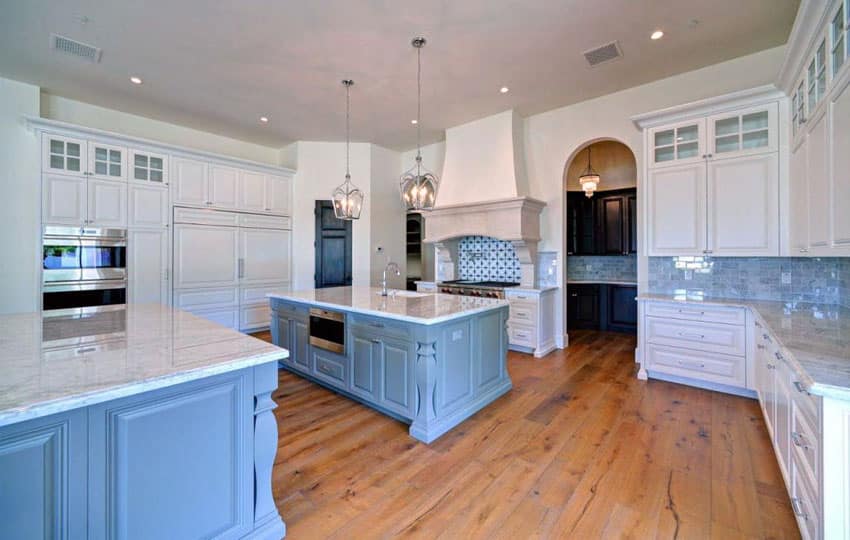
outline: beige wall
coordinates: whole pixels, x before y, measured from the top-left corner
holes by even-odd
[[[3,247],[3,255],[0,259],[0,313],[31,312],[40,310],[40,254],[38,248],[40,244],[40,144],[36,134],[25,127],[24,116],[38,117],[39,111],[39,87],[0,78],[0,187],[0,243]]]
[[[153,140],[166,143],[279,166],[281,162],[280,149],[263,146],[182,126],[93,105],[53,95],[41,93],[41,117]]]

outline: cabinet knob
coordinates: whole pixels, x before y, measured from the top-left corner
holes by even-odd
[[[805,248],[800,248],[799,251],[801,253],[808,253],[809,250]]]

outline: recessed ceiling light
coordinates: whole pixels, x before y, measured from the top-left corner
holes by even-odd
[[[141,85],[143,81],[142,80],[140,77],[136,76],[131,76],[129,80],[134,84],[139,85]]]
[[[660,30],[655,30],[651,35],[651,39],[653,40],[657,40],[664,36],[664,32]]]
[[[509,88],[505,86],[504,86],[500,88],[500,92],[504,94],[505,92],[506,94],[509,90]]]
[[[263,123],[267,123],[269,122],[269,118],[265,116],[260,116],[259,119],[259,121]]]
[[[411,124],[418,124],[418,120],[416,119],[412,119],[411,122]]]

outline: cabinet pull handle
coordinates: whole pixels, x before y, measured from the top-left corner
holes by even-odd
[[[776,368],[777,367],[773,364],[767,363],[767,368],[770,370],[775,370]]]
[[[804,520],[808,520],[808,514],[803,511],[800,501],[796,496],[792,500],[792,507],[795,514],[800,517]]]
[[[792,441],[795,445],[806,450],[810,450],[810,446],[808,445],[804,436],[798,432],[794,431],[791,434]]]
[[[800,248],[799,251],[801,253],[808,253],[809,250],[805,248]]]
[[[244,259],[239,257],[238,262],[238,278],[243,278],[244,276]]]
[[[688,337],[700,339],[704,339],[705,337],[704,335],[700,334],[685,332],[680,332],[677,334],[681,337]]]
[[[784,362],[784,360],[785,360],[783,356],[780,352],[776,351],[774,354],[774,355],[776,359]]]
[[[767,348],[765,346],[761,344],[757,344],[757,348],[760,350],[763,350]]]
[[[800,381],[794,381],[793,384],[795,388],[798,392],[803,393],[807,395],[810,395],[810,393]]]
[[[381,340],[376,338],[374,338],[370,341],[374,344],[381,344]]]
[[[677,362],[682,366],[685,367],[702,369],[706,368],[704,363],[700,363],[698,364],[681,361]]]
[[[378,323],[373,323],[372,322],[368,323],[369,326],[375,328],[384,328],[384,324]]]
[[[758,328],[762,328],[762,326],[758,321],[754,321],[755,326]]]
[[[96,351],[98,347],[83,347],[85,348],[80,348],[75,351],[79,354],[83,354]]]
[[[764,340],[770,343],[772,343],[772,340],[768,333],[764,333],[762,336]]]
[[[706,312],[702,311],[694,311],[688,310],[678,309],[678,313],[681,314],[685,315],[704,316]]]

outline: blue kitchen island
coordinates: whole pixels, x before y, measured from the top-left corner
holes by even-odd
[[[285,350],[165,305],[133,305],[83,309],[49,316],[38,313],[0,316],[0,538],[16,539],[43,538],[230,538],[281,539],[286,529],[272,497],[271,476],[278,440],[272,393],[277,386],[277,363],[288,355]]]
[[[356,286],[273,293],[269,295],[272,309],[271,331],[274,343],[290,351],[290,356],[281,362],[281,367],[409,424],[411,437],[430,443],[511,389],[511,383],[506,364],[508,341],[506,328],[509,306],[505,300],[392,290],[388,296],[382,296],[380,289]]]

